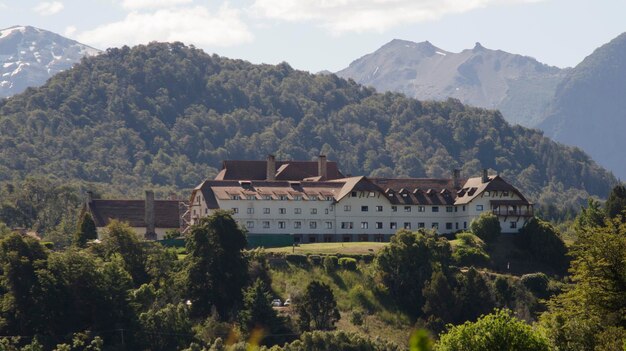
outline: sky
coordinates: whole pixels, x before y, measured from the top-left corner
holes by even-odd
[[[313,72],[324,70],[337,71],[346,67],[354,60],[375,50],[395,38],[419,42],[427,40],[442,49],[454,52],[472,48],[478,41],[485,47],[530,56],[544,63],[560,67],[574,67],[594,50],[626,30],[626,0],[229,0],[0,0],[0,29],[16,25],[30,25],[55,32],[99,49],[125,45],[129,46],[156,41],[181,41],[203,49],[207,52],[257,63],[289,63],[292,67]]]

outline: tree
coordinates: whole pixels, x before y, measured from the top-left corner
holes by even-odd
[[[574,228],[576,232],[584,232],[591,228],[594,228],[604,226],[606,217],[606,212],[602,210],[599,202],[591,198],[588,199],[587,207],[581,207],[581,210],[574,222]]]
[[[258,278],[244,293],[243,300],[243,306],[239,313],[238,318],[239,325],[245,336],[249,336],[253,330],[261,331],[264,336],[270,334],[270,338],[264,338],[265,344],[277,344],[279,340],[284,339],[271,336],[273,334],[285,334],[285,329],[283,325],[283,321],[277,315],[271,304],[271,300],[272,296],[264,282]]]
[[[4,222],[0,221],[0,239],[5,237],[11,233],[11,230]]]
[[[183,272],[185,290],[187,297],[192,303],[191,313],[193,317],[207,317],[214,305],[221,318],[226,318],[242,300],[242,290],[248,280],[248,270],[247,261],[242,251],[246,246],[246,236],[228,211],[216,211],[209,216],[201,219],[198,224],[192,226],[190,232],[186,238],[186,246],[188,254],[185,259],[186,266]]]
[[[480,272],[472,267],[464,274],[459,274],[458,279],[458,288],[455,293],[460,312],[459,317],[460,321],[473,320],[483,314],[485,314],[492,310],[495,304],[494,300],[490,292],[491,290],[488,283]]]
[[[567,253],[567,249],[557,230],[548,222],[532,217],[520,230],[518,240],[521,246],[530,252],[535,260],[550,264],[558,272],[564,272],[568,266]]]
[[[179,350],[188,345],[191,340],[192,330],[192,323],[189,317],[189,311],[187,306],[182,303],[177,304],[168,304],[160,308],[156,307],[141,314],[139,317],[142,329],[146,333],[144,344],[151,350]]]
[[[376,259],[376,264],[380,280],[388,288],[391,295],[411,316],[417,317],[420,313],[423,304],[422,291],[426,282],[431,278],[434,266],[446,274],[450,261],[451,249],[448,241],[440,237],[436,233],[428,231],[420,231],[415,233],[405,230],[400,230],[391,239],[390,243],[378,252]]]
[[[546,351],[550,350],[548,340],[526,323],[516,318],[513,313],[507,310],[499,310],[492,314],[487,315],[480,318],[475,322],[465,322],[464,324],[450,327],[447,332],[442,334],[436,348],[439,351],[456,351],[460,350],[469,351]]]
[[[479,217],[474,219],[470,224],[470,228],[473,233],[481,239],[488,244],[494,242],[501,233],[501,227],[497,216],[490,212],[483,212]]]
[[[131,274],[136,287],[148,281],[148,274],[145,267],[147,257],[146,252],[133,229],[128,224],[112,219],[106,227],[103,237],[102,243],[106,257],[110,258],[114,255],[119,255],[123,261],[125,270]]]
[[[456,298],[446,276],[439,270],[435,270],[432,275],[430,280],[426,284],[422,292],[424,300],[424,305],[422,311],[426,320],[428,328],[436,332],[441,331],[446,324],[455,321],[457,313],[456,302]]]
[[[88,211],[83,211],[78,223],[73,242],[75,246],[81,247],[85,247],[86,243],[90,240],[97,239],[97,231],[95,223],[91,215]]]
[[[333,328],[335,323],[340,319],[340,315],[334,295],[329,285],[316,281],[312,281],[307,287],[305,293],[297,303],[297,310],[299,317],[299,323],[302,330],[329,330]]]
[[[615,218],[619,215],[624,217],[622,219],[626,221],[626,215],[624,212],[626,209],[626,186],[621,184],[614,187],[611,191],[605,204],[605,209],[606,213],[609,218]]]

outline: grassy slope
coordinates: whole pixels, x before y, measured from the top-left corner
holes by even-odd
[[[408,318],[398,310],[389,297],[387,297],[382,288],[377,286],[371,277],[372,265],[361,264],[358,271],[352,271],[338,270],[332,273],[326,273],[321,267],[301,267],[290,264],[285,266],[272,268],[271,273],[273,290],[283,299],[292,297],[303,291],[311,280],[321,281],[331,286],[336,297],[341,314],[341,319],[337,325],[337,329],[357,332],[372,337],[378,336],[392,341],[400,345],[406,345],[412,328],[411,324]],[[350,316],[354,310],[365,311],[366,317],[363,326],[357,326],[351,323]],[[285,313],[293,313],[291,310]]]

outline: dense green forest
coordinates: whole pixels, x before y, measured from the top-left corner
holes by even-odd
[[[86,58],[72,69],[56,75],[44,85],[0,102],[0,182],[19,182],[27,176],[44,176],[58,183],[76,181],[107,185],[106,194],[138,194],[147,186],[187,189],[215,174],[223,159],[263,159],[269,152],[285,159],[311,159],[322,152],[338,162],[343,173],[382,176],[438,177],[449,176],[453,168],[460,168],[465,176],[476,176],[483,167],[498,171],[544,207],[541,212],[555,218],[568,211],[573,213],[589,195],[605,198],[615,178],[578,149],[560,145],[544,137],[541,132],[507,124],[499,112],[465,106],[455,100],[443,102],[423,102],[393,93],[381,94],[335,75],[316,75],[292,69],[288,64],[258,65],[208,54],[180,43],[153,43],[145,46],[113,48],[100,56]]]
[[[481,217],[468,233],[458,234],[453,241],[426,230],[414,232],[401,230],[376,253],[337,256],[270,253],[260,249],[245,251],[246,236],[228,211],[218,211],[195,224],[185,238],[186,248],[176,249],[138,240],[133,230],[125,224],[112,220],[100,241],[85,240],[95,234],[90,216],[83,216],[75,226],[71,248],[54,248],[28,236],[12,232],[0,223],[0,336],[0,349],[15,351],[54,351],[149,350],[224,351],[264,350],[285,351],[359,350],[368,351],[442,351],[453,350],[480,351],[574,351],[583,350],[622,351],[626,345],[626,219],[626,187],[616,186],[604,207],[592,199],[572,223],[576,236],[568,252],[556,228],[536,218],[523,228],[514,245],[528,261],[541,260],[557,274],[549,275],[539,272],[521,275],[491,271],[488,257],[503,237],[488,216]],[[271,299],[292,300],[289,307],[274,308]],[[564,276],[564,265],[569,267],[569,275]]]

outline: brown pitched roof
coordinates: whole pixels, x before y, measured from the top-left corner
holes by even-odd
[[[215,178],[215,180],[266,180],[266,161],[252,160],[225,160],[222,165],[222,169]],[[302,180],[306,178],[314,177],[318,176],[318,161],[276,161],[276,180]],[[338,169],[336,162],[331,161],[327,161],[327,179],[336,179],[344,177]]]
[[[386,197],[392,204],[403,205],[452,205],[456,196],[456,191],[454,187],[452,179],[438,178],[375,178],[370,180],[382,189]]]
[[[91,201],[89,207],[92,216],[97,227],[104,227],[113,219],[128,223],[132,227],[146,227],[145,218],[145,200],[104,200],[96,199]],[[180,201],[176,200],[154,200],[155,220],[155,227],[160,228],[180,228],[180,222],[179,205]]]
[[[487,177],[489,182],[483,183],[481,177],[469,178],[463,186],[456,199],[455,204],[460,205],[466,204],[481,194],[485,191],[509,191],[514,193],[519,196],[522,201],[526,204],[531,204],[515,187],[504,180],[499,175]]]

